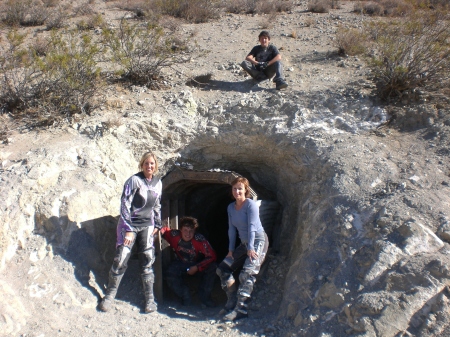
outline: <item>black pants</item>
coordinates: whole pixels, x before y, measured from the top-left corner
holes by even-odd
[[[153,230],[153,227],[134,227],[134,239],[129,246],[121,245],[116,248],[116,253],[111,270],[112,273],[117,276],[124,274],[128,266],[128,261],[131,255],[132,248],[137,241],[138,245],[138,254],[141,270],[141,275],[153,279],[154,277],[152,266],[155,260],[154,238],[152,234]]]
[[[185,293],[189,291],[185,282],[185,278],[191,275],[187,275],[187,269],[195,265],[195,263],[187,263],[180,261],[176,260],[171,263],[167,269],[165,275],[166,280],[169,287],[176,294],[183,299]],[[214,261],[213,263],[209,264],[207,268],[201,272],[199,271],[193,276],[200,275],[201,280],[199,285],[198,292],[201,300],[204,301],[210,298],[211,293],[213,288],[217,265]]]

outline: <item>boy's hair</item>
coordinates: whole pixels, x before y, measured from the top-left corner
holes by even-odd
[[[196,218],[185,216],[186,217],[182,217],[179,221],[179,227],[180,231],[183,227],[188,227],[194,229],[198,228],[198,222]]]
[[[261,31],[258,37],[259,38],[262,36],[266,36],[270,41],[270,35],[268,31]]]

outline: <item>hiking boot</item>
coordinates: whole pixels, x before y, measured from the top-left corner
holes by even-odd
[[[288,84],[285,82],[283,81],[276,84],[276,90],[279,90],[284,89],[288,87]]]
[[[145,297],[145,303],[144,312],[147,313],[151,313],[157,310],[157,305],[154,300],[153,287],[154,278],[153,274],[147,274],[141,276],[143,284],[143,286]]]
[[[244,318],[248,318],[248,313],[240,310],[239,309],[235,309],[223,317],[223,320],[226,321],[235,321]]]
[[[144,311],[146,313],[151,313],[156,311],[157,309],[157,304],[153,301],[155,300],[147,300],[146,303]]]
[[[112,304],[114,303],[114,299],[116,295],[119,285],[123,276],[123,274],[121,275],[117,275],[110,271],[109,274],[108,284],[105,295],[101,302],[99,303],[98,308],[101,311],[106,312],[111,309]]]
[[[103,312],[108,312],[111,308],[114,302],[114,299],[110,297],[106,297],[106,295],[99,304],[98,307],[99,310]]]

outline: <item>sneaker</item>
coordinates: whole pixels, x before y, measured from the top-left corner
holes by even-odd
[[[284,89],[288,87],[288,84],[285,82],[279,82],[278,84],[277,82],[276,89],[277,90],[279,90]]]
[[[108,312],[111,308],[114,300],[110,298],[106,297],[105,298],[104,297],[100,303],[99,302],[98,309],[103,312]]]
[[[235,321],[243,318],[247,318],[248,317],[248,313],[240,311],[235,309],[223,317],[223,320],[226,321]]]

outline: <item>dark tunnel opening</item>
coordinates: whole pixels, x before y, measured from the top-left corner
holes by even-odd
[[[217,264],[228,254],[228,220],[227,207],[233,200],[231,193],[231,183],[239,174],[228,171],[196,171],[177,168],[167,174],[163,179],[162,210],[162,217],[165,227],[178,228],[178,220],[184,216],[191,216],[198,219],[199,227],[197,231],[205,236],[217,254]],[[276,194],[260,186],[249,178],[251,187],[251,197],[260,204],[260,217],[269,239],[269,249],[273,247],[273,241],[277,240],[272,234],[274,226],[281,225],[281,219],[280,204],[275,200],[269,200]],[[163,271],[168,266],[174,257],[169,244],[162,240],[161,245],[162,252],[161,267]],[[217,285],[214,297],[221,302],[224,295],[220,287],[220,281]],[[173,298],[173,295],[167,292],[168,288],[164,286],[164,297]],[[262,201],[259,197],[263,197]]]

